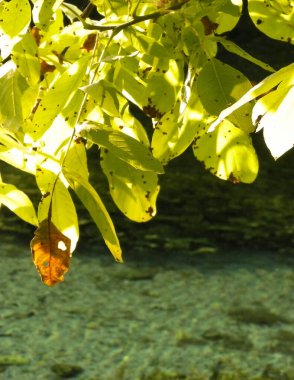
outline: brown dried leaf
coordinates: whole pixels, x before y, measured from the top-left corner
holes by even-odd
[[[63,275],[68,271],[71,254],[70,253],[70,246],[71,242],[69,238],[62,234],[50,220],[46,219],[40,223],[39,227],[35,232],[35,236],[31,242],[31,250],[34,262],[40,274],[43,283],[49,286],[52,286],[59,282],[63,281],[64,279]]]

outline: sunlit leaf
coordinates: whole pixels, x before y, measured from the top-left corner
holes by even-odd
[[[216,31],[217,34],[221,34],[229,31],[233,29],[237,24],[241,15],[242,6],[243,4],[242,0],[226,0],[228,1],[220,2],[215,2],[218,6],[219,4],[218,14],[215,20],[216,24],[218,25],[215,31]]]
[[[100,197],[88,180],[89,175],[87,165],[87,160],[85,148],[82,142],[77,141],[72,144],[66,157],[64,164],[64,173],[71,187],[76,193],[88,211],[100,232],[107,246],[117,262],[122,262],[122,254],[118,238],[113,223],[109,214]]]
[[[20,76],[13,64],[8,66],[12,67],[2,76],[0,71],[0,123],[2,122],[4,125],[14,131],[18,130],[23,120],[23,116],[22,103],[21,99],[23,94],[28,86],[24,78]]]
[[[291,85],[294,81],[294,63],[284,67],[283,68],[267,77],[262,81],[248,91],[240,98],[233,104],[229,107],[223,110],[219,115],[218,119],[213,123],[211,125],[209,130],[211,131],[223,120],[229,116],[235,111],[244,105],[259,97],[264,95],[268,92],[272,90],[281,83],[281,85]]]
[[[226,50],[239,56],[259,66],[263,69],[272,72],[276,71],[270,66],[270,65],[254,57],[248,53],[236,44],[233,42],[229,40],[222,37],[216,37],[216,41],[220,42],[225,48]]]
[[[204,109],[197,92],[196,84],[195,82],[190,91],[190,95],[186,104],[183,99],[181,104],[171,112],[164,115],[155,126],[152,141],[152,154],[164,164],[183,153],[193,141],[196,133],[201,134],[205,133],[208,120],[207,111]]]
[[[250,82],[242,73],[230,66],[221,62],[217,59],[213,59],[206,64],[200,73],[197,82],[197,86],[199,97],[205,109],[212,115],[217,115],[229,105],[239,98],[252,87]],[[248,104],[230,116],[230,120],[237,126],[247,132],[252,132],[254,129],[251,122],[251,114],[252,106]]]
[[[114,70],[113,82],[117,89],[129,100],[140,107],[141,107],[146,103],[145,96],[145,90],[146,84],[138,75],[134,75],[138,70],[138,64],[136,60],[131,58],[125,58],[115,62]]]
[[[257,28],[271,38],[290,43],[294,44],[294,34],[293,21],[294,13],[293,4],[291,1],[283,0],[248,0],[248,8],[249,14],[253,22]]]
[[[265,143],[271,152],[272,156],[277,159],[294,146],[294,130],[293,126],[294,114],[294,86],[286,87],[281,86],[275,91],[271,92],[260,99],[259,99],[254,107],[252,116],[254,121],[258,126],[258,130],[263,129]]]
[[[31,201],[27,195],[22,191],[16,188],[14,185],[1,182],[0,178],[0,202],[7,207],[19,217],[25,221],[33,225],[38,225],[38,221],[34,207]]]
[[[36,0],[34,5],[33,12],[33,17],[35,25],[39,27],[41,29],[47,29],[48,27],[53,14],[63,2],[63,0]]]
[[[84,205],[88,211],[100,232],[107,246],[117,262],[122,262],[122,253],[117,235],[112,221],[109,214],[97,192],[88,181],[76,172],[72,172],[68,171],[66,174],[66,178],[68,179],[71,186]]]
[[[259,168],[257,156],[252,144],[251,139],[247,134],[238,128],[237,128],[230,122],[225,120],[212,132],[204,134],[196,138],[193,147],[194,154],[199,161],[203,162],[205,168],[218,177],[225,180],[229,180],[235,183],[243,182],[246,183],[252,183],[255,179],[258,173],[258,168]]]
[[[70,260],[70,240],[57,229],[50,219],[45,219],[40,224],[38,228],[35,232],[35,236],[31,242],[31,250],[34,264],[39,272],[43,283],[48,286],[52,286],[64,280],[64,274],[68,271]]]
[[[128,163],[134,167],[141,170],[152,171],[159,173],[163,173],[163,168],[161,164],[157,159],[153,157],[151,151],[143,144],[134,138],[121,132],[90,123],[83,128],[81,134],[94,143],[107,149],[120,159]]]
[[[127,163],[119,159],[110,152],[104,150],[101,163],[102,168],[109,182],[110,192],[113,199],[120,210],[130,219],[137,222],[146,222],[156,215],[156,200],[159,192],[158,179],[156,173],[150,172],[142,171],[131,166]]]
[[[156,71],[157,72],[150,71],[148,78],[147,85],[145,89],[145,102],[147,102],[143,104],[143,109],[149,116],[159,118],[167,112],[171,111],[177,100],[178,93],[183,83],[184,75],[182,65],[173,60],[169,60],[167,69],[163,69],[161,73]]]
[[[42,198],[39,204],[38,211],[38,220],[42,221],[49,218],[56,227],[61,233],[69,238],[70,242],[70,252],[73,252],[79,238],[79,229],[77,216],[75,207],[70,194],[66,186],[57,176],[58,173],[52,172],[58,168],[57,163],[54,168],[52,162],[48,161],[42,164],[42,167],[37,168],[36,180],[38,186],[42,193]]]
[[[83,91],[92,96],[92,98],[96,100],[98,106],[106,113],[110,116],[115,117],[120,117],[120,106],[117,94],[115,88],[109,84],[104,81],[100,81],[98,82],[82,88]]]
[[[12,57],[14,61],[18,68],[18,71],[22,74],[31,87],[37,84],[40,79],[40,61],[37,55],[37,45],[35,40],[31,34],[26,34],[21,40],[21,41],[14,45],[12,52]]]
[[[29,25],[31,18],[31,9],[30,4],[28,0],[12,0],[8,1],[2,1],[0,4],[0,18],[1,20],[0,25],[0,29],[7,35],[11,38],[17,36],[26,30]]]
[[[71,65],[62,75],[55,80],[40,102],[34,115],[31,128],[27,132],[36,140],[42,136],[52,123],[57,115],[62,112],[62,111],[70,101],[79,87],[86,71],[89,58],[88,57],[84,57]]]

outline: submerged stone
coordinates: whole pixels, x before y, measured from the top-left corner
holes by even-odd
[[[51,370],[57,375],[62,378],[69,378],[74,377],[83,372],[83,368],[79,366],[70,364],[62,363],[57,363],[51,366]]]

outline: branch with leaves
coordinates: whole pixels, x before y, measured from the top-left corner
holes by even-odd
[[[113,222],[97,191],[90,182],[87,164],[87,150],[96,146],[102,170],[108,180],[110,194],[118,209],[128,218],[137,222],[147,222],[156,215],[156,203],[159,192],[159,175],[164,175],[164,167],[191,146],[195,155],[213,175],[236,184],[240,182],[252,183],[258,174],[258,159],[251,140],[251,134],[263,127],[266,143],[276,158],[293,146],[293,135],[289,121],[293,112],[293,64],[276,72],[267,64],[257,59],[223,36],[238,24],[242,8],[242,1],[218,0],[157,1],[92,0],[84,10],[59,0],[45,1],[12,0],[0,2],[0,160],[35,177],[41,195],[37,211],[27,195],[15,186],[0,179],[0,202],[25,221],[36,226],[35,236],[31,243],[32,257],[44,283],[50,286],[62,281],[79,238],[79,224],[71,191],[76,193],[96,224],[106,244],[116,261],[122,262],[122,251]],[[248,1],[249,15],[257,27],[272,38],[294,43],[293,8],[278,0],[266,4],[262,0]],[[216,58],[219,44],[231,52],[273,73],[254,87],[245,75]],[[151,136],[140,121],[130,110],[131,103],[150,120],[153,128]],[[100,21],[89,19],[94,6],[102,17]],[[271,28],[272,23],[279,23],[279,28]]]

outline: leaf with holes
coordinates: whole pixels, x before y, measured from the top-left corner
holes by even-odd
[[[37,230],[35,231],[35,235],[31,242],[31,250],[34,264],[39,272],[43,283],[48,286],[52,286],[64,280],[64,274],[68,271],[70,260],[70,239],[63,235],[49,219],[45,219],[40,224]]]
[[[36,178],[37,184],[42,193],[42,198],[39,204],[38,211],[38,220],[41,221],[50,217],[50,219],[62,234],[68,237],[71,243],[70,248],[70,252],[73,252],[79,238],[79,231],[78,220],[74,203],[67,187],[68,185],[62,175],[57,178],[59,166],[52,161],[47,161],[37,168]],[[50,170],[56,170],[56,173],[55,173]]]

